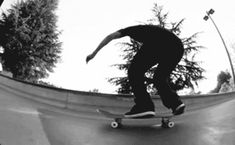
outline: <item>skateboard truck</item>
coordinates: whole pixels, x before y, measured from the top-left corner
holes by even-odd
[[[175,123],[174,122],[169,120],[169,118],[166,118],[162,117],[161,123],[161,127],[164,128],[170,128],[174,127]]]

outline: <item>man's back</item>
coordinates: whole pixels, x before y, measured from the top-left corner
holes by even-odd
[[[164,41],[174,38],[177,38],[174,34],[167,30],[158,26],[154,25],[136,25],[138,26],[133,26],[129,27],[119,30],[120,33],[124,36],[129,36],[135,40],[141,42],[145,43],[146,41],[147,43],[154,42],[159,42],[157,43]]]

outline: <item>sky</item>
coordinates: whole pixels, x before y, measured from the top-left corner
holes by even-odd
[[[105,36],[115,31],[128,26],[140,24],[152,18],[153,14],[152,10],[155,3],[163,6],[163,10],[169,13],[169,21],[178,21],[185,17],[182,29],[182,36],[189,36],[197,32],[203,32],[198,35],[197,43],[207,48],[201,50],[197,56],[197,60],[202,62],[201,66],[207,71],[203,74],[207,78],[199,82],[198,90],[205,93],[215,88],[217,76],[220,71],[230,70],[228,58],[221,40],[211,21],[204,21],[203,18],[208,10],[212,8],[216,11],[212,16],[220,30],[230,52],[235,59],[235,52],[231,47],[235,42],[235,17],[234,0],[215,1],[215,0],[167,0],[85,0],[60,0],[57,12],[58,18],[58,29],[62,31],[60,41],[63,43],[62,48],[61,61],[57,64],[55,69],[45,81],[49,82],[59,87],[75,90],[86,91],[97,89],[101,92],[106,93],[115,93],[117,87],[107,82],[107,78],[122,76],[125,74],[111,65],[124,62],[121,58],[121,49],[120,42],[126,42],[130,38],[124,38],[113,41],[102,49],[93,60],[86,64],[85,59],[98,45]],[[9,8],[11,4],[18,0],[5,0],[2,6],[2,10]]]

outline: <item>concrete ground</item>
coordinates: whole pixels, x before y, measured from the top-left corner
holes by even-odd
[[[110,120],[105,118],[97,113],[81,110],[72,110],[54,106],[24,98],[24,94],[12,91],[5,86],[0,84],[0,144],[3,145],[234,145],[235,143],[235,100],[233,99],[208,107],[186,112],[184,115],[171,119],[176,123],[174,128],[168,129],[164,129],[158,126],[138,125],[138,122],[133,125],[125,125],[120,129],[112,129],[110,126]]]

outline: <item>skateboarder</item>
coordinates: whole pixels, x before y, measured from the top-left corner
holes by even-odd
[[[94,52],[87,56],[86,61],[87,63],[94,58],[97,53],[107,44],[111,41],[115,39],[121,38],[127,36],[143,44],[136,54],[131,62],[130,66],[128,70],[128,76],[131,87],[134,94],[135,98],[134,100],[135,104],[130,111],[125,114],[125,117],[141,117],[155,115],[155,109],[154,104],[151,98],[146,89],[144,75],[151,67],[157,64],[157,69],[154,73],[154,80],[156,80],[155,85],[157,89],[163,103],[168,109],[171,109],[174,115],[179,115],[183,113],[185,108],[185,105],[180,99],[176,92],[172,91],[168,83],[169,76],[181,59],[183,55],[184,50],[183,45],[180,39],[175,35],[169,31],[165,29],[155,25],[137,25],[121,29],[105,37],[94,51]]]
[[[0,0],[0,6],[1,6],[4,0]]]

